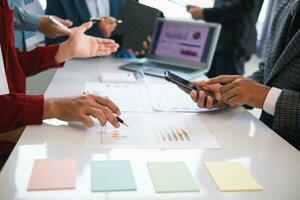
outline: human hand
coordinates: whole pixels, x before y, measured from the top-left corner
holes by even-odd
[[[264,103],[267,96],[271,88],[267,86],[260,84],[253,80],[245,78],[245,77],[237,75],[232,76],[228,75],[224,75],[214,78],[207,82],[210,84],[220,84],[224,85],[220,90],[222,98],[226,103],[227,104],[232,107],[236,106],[240,104],[245,104],[258,108],[263,108]]]
[[[55,58],[55,59],[57,63],[61,63],[72,58],[83,58],[108,55],[114,52],[116,52],[119,46],[120,45],[116,44],[114,40],[108,39],[97,38],[90,36],[84,34],[86,30],[87,30],[92,27],[92,22],[88,22],[75,29],[70,38],[66,41],[60,44],[60,46]]]
[[[222,108],[226,106],[225,102],[222,99],[220,92],[220,90],[222,86],[219,84],[207,84],[207,83],[203,81],[199,81],[197,82],[193,82],[197,85],[202,88],[204,89],[199,92],[198,92],[194,90],[190,92],[190,95],[194,102],[196,102],[200,108],[212,109],[213,108]],[[210,96],[206,94],[206,92],[210,92],[211,93],[215,96],[216,100],[216,101]]]
[[[152,41],[152,37],[151,36],[147,36],[146,40],[144,41],[143,42],[143,48],[142,50],[133,52],[133,51],[132,49],[128,49],[129,52],[133,53],[137,56],[144,56],[148,50]]]
[[[102,33],[105,38],[109,38],[114,30],[115,30],[117,26],[117,22],[115,18],[113,17],[102,17],[100,23],[99,21],[98,25]]]
[[[49,16],[42,16],[40,22],[40,24],[39,31],[43,33],[48,37],[51,38],[55,38],[61,36],[70,36],[72,33],[72,31],[61,27],[53,23],[48,17]],[[53,17],[67,27],[69,27],[73,25],[73,24],[74,23],[69,20],[65,20],[55,16],[53,16]]]
[[[202,19],[204,18],[203,12],[203,8],[196,6],[188,5],[187,7],[187,11],[192,15],[193,19],[199,19],[197,20]]]
[[[81,122],[86,126],[89,127],[93,126],[95,124],[91,118],[91,116],[97,119],[103,127],[108,121],[116,128],[120,127],[120,125],[115,116],[115,115],[119,116],[121,114],[119,109],[112,101],[107,98],[102,97],[90,94],[88,95],[84,95],[79,97],[67,98],[49,99],[45,100],[44,105],[44,119],[55,118],[66,121]]]

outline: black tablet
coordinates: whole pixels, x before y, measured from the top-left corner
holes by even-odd
[[[137,51],[144,49],[142,44],[147,38],[147,36],[151,36],[154,30],[155,26],[155,22],[158,17],[164,17],[163,13],[159,10],[139,3],[133,0],[127,0],[124,5],[119,15],[118,19],[122,20],[122,23],[118,25],[116,29],[112,34],[112,38],[117,38],[121,46],[127,49],[131,49]]]

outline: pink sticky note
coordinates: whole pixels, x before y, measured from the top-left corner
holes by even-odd
[[[28,191],[53,190],[75,189],[76,181],[76,160],[72,159],[37,159],[34,164],[31,176],[28,187]]]

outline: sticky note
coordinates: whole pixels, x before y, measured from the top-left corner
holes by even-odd
[[[157,193],[163,193],[186,192],[198,192],[199,190],[189,170],[184,162],[152,162],[147,164],[150,175],[151,176],[154,188]]]
[[[259,191],[263,189],[259,184],[254,178],[242,164],[238,162],[204,162],[204,164],[221,192],[229,192],[250,191]]]
[[[137,189],[131,166],[129,161],[92,161],[90,166],[91,170],[91,187],[92,192],[99,192],[120,191],[133,191],[137,190]]]
[[[28,191],[53,190],[75,189],[76,183],[76,160],[72,159],[37,159],[34,164],[31,176],[28,187]]]

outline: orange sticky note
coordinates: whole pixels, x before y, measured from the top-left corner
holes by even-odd
[[[28,187],[28,191],[54,190],[75,189],[76,183],[76,160],[72,159],[37,159],[34,164],[31,176]]]

